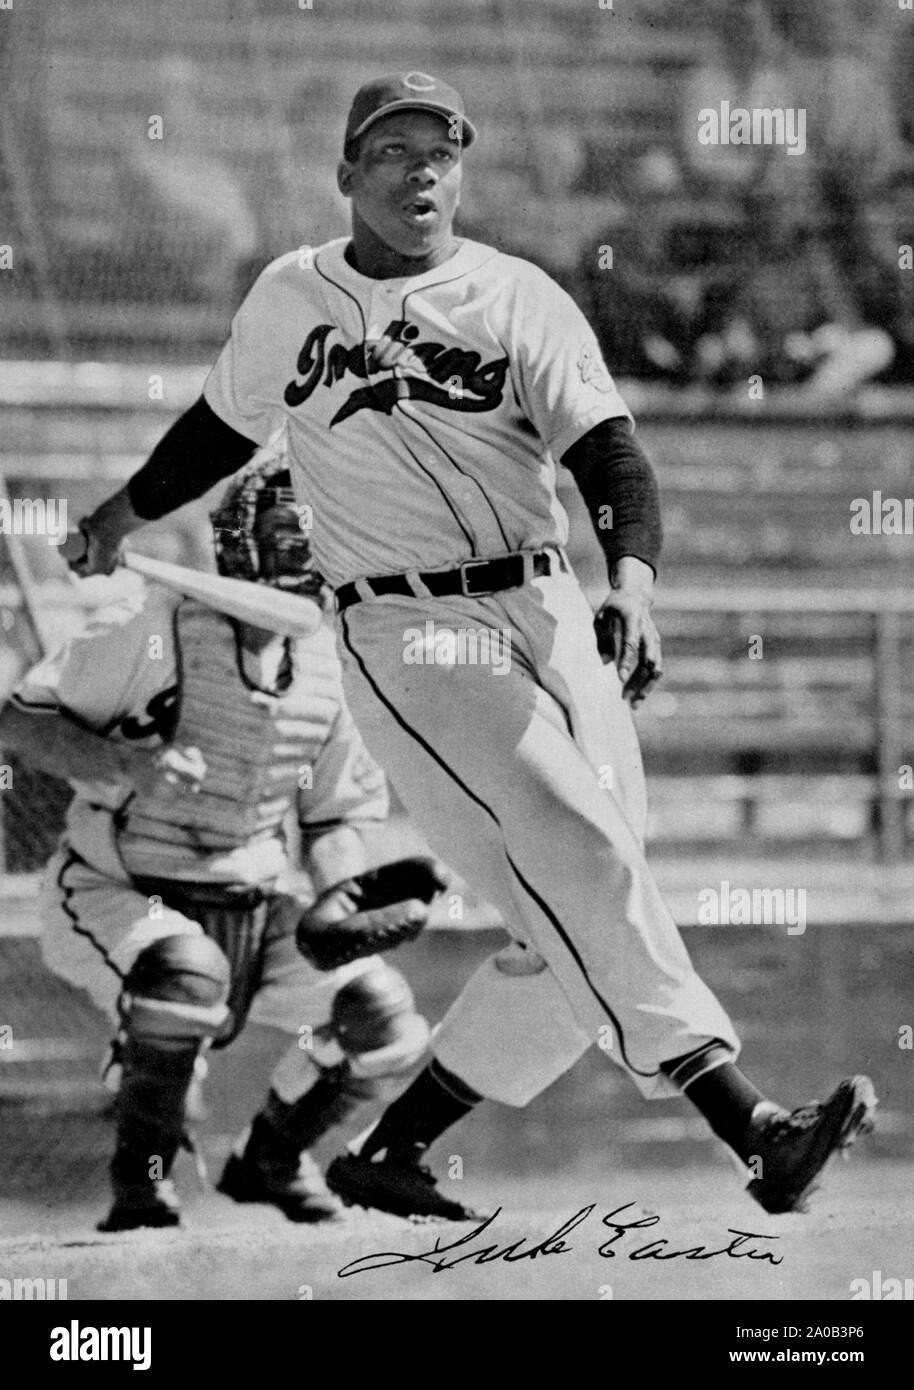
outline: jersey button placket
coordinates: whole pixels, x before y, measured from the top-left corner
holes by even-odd
[[[382,290],[373,290],[366,307],[366,336],[363,345],[363,358],[366,374],[366,380],[372,391],[378,386],[378,377],[383,377],[384,369],[377,366],[376,353],[390,319],[389,305],[385,302],[387,297]]]

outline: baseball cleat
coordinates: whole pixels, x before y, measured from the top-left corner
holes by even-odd
[[[100,1232],[110,1233],[146,1228],[160,1228],[175,1227],[181,1224],[179,1203],[173,1183],[169,1178],[133,1183],[116,1183],[115,1188],[115,1200],[107,1217],[96,1225]]]
[[[747,1190],[768,1213],[806,1212],[808,1197],[815,1191],[814,1182],[834,1153],[847,1150],[857,1137],[873,1131],[877,1100],[872,1083],[867,1076],[856,1076],[841,1082],[827,1101],[810,1103],[791,1112],[782,1110],[765,1114],[754,1122],[749,1139],[753,1158],[761,1159],[762,1173],[748,1184]]]
[[[329,1189],[315,1161],[307,1151],[296,1153],[287,1152],[278,1144],[270,1142],[269,1130],[255,1122],[251,1135],[242,1154],[231,1153],[217,1186],[218,1191],[239,1203],[273,1204],[290,1220],[299,1223],[315,1223],[341,1216],[342,1204]]]
[[[371,1160],[347,1153],[334,1159],[327,1171],[327,1184],[348,1205],[356,1205],[406,1217],[431,1217],[452,1221],[476,1221],[484,1219],[481,1214],[445,1196],[438,1190],[435,1177],[428,1167],[409,1157],[400,1156],[396,1159]]]

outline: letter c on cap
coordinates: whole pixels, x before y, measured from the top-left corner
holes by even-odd
[[[414,91],[431,91],[435,89],[436,83],[434,79],[428,75],[417,71],[413,71],[405,75],[404,80],[404,85]]]

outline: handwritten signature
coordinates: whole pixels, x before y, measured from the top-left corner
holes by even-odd
[[[337,1272],[340,1278],[411,1263],[426,1264],[435,1274],[463,1263],[483,1265],[499,1262],[508,1263],[570,1253],[574,1248],[566,1238],[589,1219],[596,1208],[596,1203],[582,1208],[545,1239],[534,1241],[525,1236],[506,1245],[494,1244],[469,1249],[493,1224],[501,1213],[501,1207],[465,1234],[445,1243],[439,1236],[430,1250],[417,1253],[386,1251],[366,1255],[348,1263]],[[597,1253],[607,1260],[623,1254],[630,1260],[710,1260],[718,1257],[743,1258],[779,1265],[783,1258],[772,1251],[749,1246],[749,1242],[778,1240],[776,1236],[728,1228],[729,1241],[716,1249],[701,1245],[673,1250],[667,1237],[656,1238],[634,1248],[620,1244],[632,1233],[656,1227],[662,1219],[656,1214],[629,1220],[617,1219],[636,1205],[628,1201],[602,1217],[599,1224],[614,1233],[598,1246]]]

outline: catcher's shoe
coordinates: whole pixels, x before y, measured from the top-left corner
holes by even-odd
[[[418,1161],[424,1149],[418,1145],[414,1155],[399,1154],[379,1160],[366,1159],[347,1153],[334,1159],[327,1171],[327,1184],[348,1205],[357,1205],[407,1217],[433,1217],[453,1221],[478,1221],[484,1219],[482,1215],[443,1195],[438,1189],[435,1177],[429,1169]]]
[[[285,1143],[259,1115],[253,1123],[250,1135],[242,1154],[231,1154],[217,1186],[218,1191],[240,1203],[262,1203],[276,1205],[292,1222],[313,1223],[328,1220],[342,1215],[342,1204],[329,1189],[316,1163],[307,1151],[301,1152]]]
[[[814,1182],[834,1152],[847,1149],[857,1137],[872,1132],[877,1101],[872,1082],[865,1076],[856,1076],[841,1082],[827,1101],[810,1103],[791,1112],[780,1110],[761,1115],[755,1122],[748,1141],[753,1158],[761,1159],[761,1174],[748,1184],[747,1190],[768,1213],[806,1212],[808,1198],[815,1189]]]
[[[150,1179],[138,1182],[114,1181],[115,1199],[108,1216],[96,1225],[100,1232],[117,1232],[145,1228],[175,1227],[180,1225],[180,1207],[174,1185],[168,1177],[156,1180]]]

